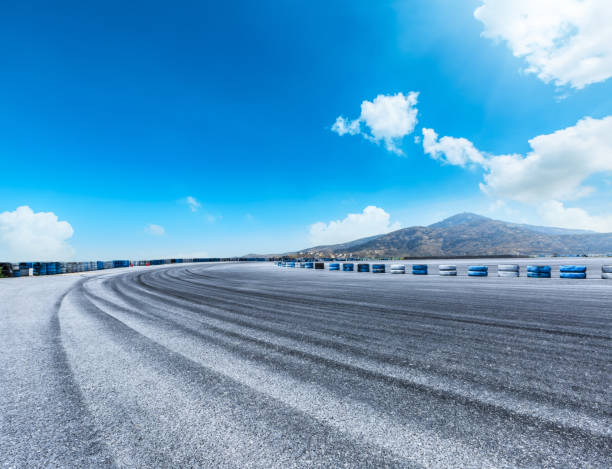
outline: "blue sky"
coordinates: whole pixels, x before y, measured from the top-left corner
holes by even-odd
[[[429,224],[458,212],[471,211],[501,219],[612,231],[612,144],[607,137],[612,109],[612,80],[608,80],[610,50],[583,50],[578,40],[597,34],[592,23],[576,25],[575,37],[562,38],[572,52],[546,42],[557,33],[531,25],[542,48],[525,50],[525,41],[502,27],[525,18],[499,1],[262,1],[254,2],[36,2],[14,2],[4,6],[1,22],[0,127],[0,257],[51,256],[80,259],[236,255],[252,252],[282,252],[324,242],[340,241],[404,226]],[[383,132],[389,130],[398,151],[390,151],[372,130],[367,114],[359,120],[362,102],[407,95],[416,92],[416,120],[397,132],[385,114],[377,114]],[[579,55],[597,55],[603,62],[579,72],[573,63],[558,67],[559,59]],[[357,133],[339,136],[333,126],[339,116],[360,127]],[[533,158],[528,161],[531,138],[546,135]],[[545,187],[539,192],[524,190],[530,176]],[[425,140],[423,129],[433,129],[438,138]],[[200,206],[190,207],[186,197],[193,197]],[[593,164],[580,160],[598,154]],[[565,175],[549,170],[561,166]],[[479,18],[473,12],[484,5]]]

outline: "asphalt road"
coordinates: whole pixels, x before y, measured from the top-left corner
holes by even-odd
[[[612,467],[612,281],[592,279],[583,281],[388,275],[281,269],[269,264],[196,264],[161,268],[130,269],[109,273],[0,280],[0,467],[281,467],[442,467],[446,468],[549,467]]]

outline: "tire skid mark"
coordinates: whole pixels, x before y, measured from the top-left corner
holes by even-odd
[[[95,303],[100,302],[112,307],[115,312],[119,311],[129,318],[133,319],[140,324],[147,324],[147,328],[153,330],[161,326],[168,331],[179,331],[186,333],[181,335],[181,340],[197,339],[199,343],[203,341],[208,344],[219,346],[230,352],[233,357],[232,362],[238,361],[250,363],[249,369],[258,368],[266,368],[268,374],[272,373],[276,376],[280,376],[285,380],[284,376],[288,375],[289,379],[293,379],[305,385],[314,385],[318,387],[322,384],[304,381],[304,377],[298,372],[308,363],[297,360],[289,360],[286,355],[276,359],[270,351],[262,351],[246,348],[242,341],[235,343],[230,343],[213,335],[203,333],[165,318],[161,315],[154,317],[148,314],[143,314],[129,307],[119,307],[113,304],[109,304],[105,299],[90,293],[90,296],[95,297]],[[387,431],[394,429],[396,433],[409,433],[416,431],[409,429],[412,425],[394,423],[396,409],[387,410],[384,414],[380,414],[380,410],[371,409],[368,402],[359,403],[355,402],[352,410],[340,414],[340,421],[348,420],[360,422],[360,418],[353,415],[357,411],[366,412],[363,416],[372,426],[388,426]],[[435,435],[431,434],[413,449],[423,452],[423,446],[431,445],[435,443],[448,446],[445,451],[453,452],[456,446],[461,446],[464,452],[470,451],[455,438],[447,443],[447,437],[439,441]],[[489,467],[495,464],[499,467],[513,467],[507,460],[502,464],[503,458],[498,454],[495,462],[479,460],[479,464],[483,464]],[[343,403],[342,407],[347,407],[347,395],[343,393],[336,396],[334,400]],[[333,422],[339,417],[335,415],[329,423],[337,427],[338,423]],[[474,455],[468,462],[475,464],[476,456]],[[430,458],[435,456],[438,452],[431,450]],[[280,394],[294,393],[298,391],[286,391]],[[384,447],[389,446],[389,442],[381,443]],[[295,385],[291,386],[287,385],[288,389],[295,389]],[[407,441],[400,446],[409,446]],[[431,432],[430,428],[423,433]],[[285,395],[283,401],[288,400]],[[411,439],[416,438],[412,435]],[[241,377],[236,379],[245,379]],[[133,323],[131,327],[135,327]]]
[[[602,447],[607,447],[610,443],[610,439],[596,432],[594,433],[583,428],[571,426],[563,423],[550,421],[544,418],[534,417],[524,413],[516,412],[509,408],[492,404],[493,398],[488,402],[470,397],[463,394],[442,389],[379,372],[327,357],[314,354],[308,352],[222,328],[207,324],[205,329],[226,337],[258,346],[266,350],[312,363],[315,365],[343,371],[363,379],[412,391],[438,399],[444,402],[453,401],[479,410],[484,413],[494,413],[509,418],[520,421],[529,426],[540,427],[545,431],[553,431],[571,434],[576,430],[575,436],[592,439],[594,443]],[[193,334],[202,339],[206,339],[206,334],[202,332],[175,322],[164,317],[162,308],[156,319],[167,324],[171,328],[179,329],[186,333]]]
[[[327,340],[320,340],[307,335],[289,333],[285,331],[256,324],[251,321],[229,319],[224,313],[239,314],[234,311],[225,310],[221,309],[221,314],[210,311],[203,311],[201,304],[198,309],[182,307],[197,314],[212,318],[216,320],[252,329],[290,339],[332,349],[341,353],[349,352],[371,360],[376,360],[382,364],[392,363],[404,367],[406,363],[388,355],[377,353],[371,350],[363,350],[359,348],[353,348]],[[457,379],[471,381],[480,377],[482,382],[482,377],[463,370],[444,371],[443,369],[437,368],[435,373]],[[525,391],[503,384],[504,391],[514,391],[518,394],[523,393],[524,397],[538,398],[543,395],[529,390]],[[415,361],[411,361],[410,367],[429,374],[433,373],[430,366],[426,364],[420,365]],[[576,408],[589,409],[578,399],[568,403]],[[177,302],[172,302],[161,296],[156,296],[158,302],[170,305],[177,306]],[[492,390],[499,390],[499,382],[488,383],[493,387]],[[535,368],[538,361],[534,361],[534,375],[539,371]],[[557,401],[561,403],[569,396],[564,396]],[[121,295],[119,290],[115,288],[115,293]],[[599,404],[606,406],[606,401]],[[551,396],[547,396],[549,401]]]
[[[602,346],[612,350],[612,345],[607,345],[611,338],[611,336],[570,331],[561,329],[538,327],[523,326],[507,322],[494,322],[475,319],[465,319],[457,317],[448,317],[430,313],[424,310],[419,310],[411,309],[410,314],[425,319],[435,319],[439,321],[475,325],[494,328],[500,328],[512,330],[527,331],[544,334],[566,336],[588,339],[601,340],[606,342]],[[377,313],[382,314],[389,313],[388,309],[383,308],[379,305],[373,304],[366,305],[356,302],[351,304],[356,308],[359,307],[369,313]],[[152,289],[161,291],[165,294],[169,294],[168,287],[161,288],[152,283],[148,283],[143,280],[144,276],[142,274],[137,278],[142,285]],[[337,303],[321,298],[317,298],[317,304],[321,306],[333,307],[333,306],[343,302],[339,299]],[[235,289],[221,286],[216,287],[220,290],[236,295],[241,293]],[[254,292],[249,296],[261,297],[273,299],[273,296]],[[183,293],[177,292],[173,295],[180,296]]]
[[[374,311],[387,313],[388,314],[378,315],[379,318],[392,317],[396,319],[398,315],[395,310],[378,304],[355,300],[347,301],[341,300],[341,291],[332,291],[330,296],[339,297],[337,303],[327,300],[329,306],[327,309],[331,312],[337,311],[338,305],[344,303],[349,304],[353,307],[359,309],[360,312],[367,313]],[[255,300],[256,296],[261,296],[257,291],[225,287],[219,287],[215,286],[214,296],[222,296],[219,291],[225,289],[228,296],[234,297],[238,294],[244,295],[247,294],[251,297],[251,301]],[[292,293],[291,297],[283,298],[278,295],[278,285],[276,285],[276,295],[265,295],[271,298],[271,303],[275,304],[282,303],[293,306],[300,303],[300,298],[299,294]],[[166,294],[171,290],[179,295],[183,294],[184,290],[171,289],[166,280],[177,278],[169,273],[159,272],[155,276],[151,275],[147,276],[154,280],[160,277],[164,280],[159,284]],[[430,299],[426,303],[420,302],[426,305],[430,310],[432,306],[438,305],[448,307],[450,303]],[[194,296],[198,298],[198,293],[206,289],[207,285],[198,283],[196,288],[193,289]],[[312,309],[313,303],[312,295],[303,298],[302,302],[308,307]],[[318,311],[325,309],[325,303],[317,296],[315,302]],[[218,278],[211,276],[206,277],[227,283],[226,278]],[[467,315],[463,315],[465,319],[474,318],[479,318],[479,316]],[[408,309],[408,311],[402,311],[401,315],[404,316],[408,312],[416,312]],[[415,306],[413,300],[407,299],[411,306]],[[607,317],[602,318],[605,322],[601,325],[607,325]],[[524,321],[524,317],[518,315],[517,319]],[[142,283],[142,274],[138,277],[138,281]],[[568,324],[572,326],[578,324],[574,321]],[[181,280],[173,282],[181,284],[185,282]],[[487,313],[494,313],[494,310],[487,310]],[[508,316],[508,311],[504,311],[504,315]],[[459,313],[451,313],[456,317]],[[359,317],[364,316],[361,314],[353,317]],[[151,282],[148,285],[155,287]],[[209,296],[204,299],[210,299]]]
[[[400,332],[394,334],[393,332],[389,332],[389,330],[385,330],[385,335],[381,337],[388,341],[388,335],[393,335],[399,337],[406,338],[402,336],[409,335],[422,340],[423,336],[423,330],[413,331],[404,327],[400,325],[402,323],[397,323],[393,325],[395,330]],[[202,305],[202,302],[193,299],[188,296],[183,294],[179,295],[175,295],[169,291],[165,296],[160,291],[157,297],[160,298],[165,298],[167,299],[169,295],[174,297],[182,301],[184,301],[200,306]],[[252,301],[249,301],[251,308],[248,315],[244,315],[249,317],[253,316],[257,316],[257,319],[269,320],[267,319],[270,318],[270,314],[265,314],[261,315],[257,314],[253,314],[253,310],[258,309],[254,306]],[[212,303],[217,303],[225,306],[228,302],[221,300],[220,297],[214,298],[206,297],[211,300],[206,303],[208,305],[212,305]],[[347,322],[341,323],[341,327],[356,327],[354,321],[352,322]],[[436,329],[435,333],[430,331],[430,336],[440,335],[440,331]],[[582,366],[587,366],[592,365],[593,361],[585,361]],[[452,336],[448,334],[439,340],[442,342]],[[277,316],[273,316],[272,319],[273,322],[280,322]],[[329,319],[327,316],[323,318],[328,322],[333,322],[335,319]],[[466,340],[471,339],[471,337],[462,336],[462,341]],[[341,311],[336,310],[336,316],[342,315]],[[582,356],[584,356],[584,346],[580,351]],[[238,306],[240,303],[230,301],[229,303],[232,303]],[[416,322],[412,321],[411,322],[411,326],[414,326]],[[381,340],[378,336],[372,340]],[[511,343],[507,340],[502,342],[507,344]],[[512,345],[516,345],[516,341],[511,341]],[[289,313],[285,313],[289,316],[296,317]],[[538,349],[541,351],[546,350],[541,347]],[[528,352],[533,352],[534,350],[527,349]],[[146,294],[151,295],[150,290]],[[311,309],[315,305],[310,305]],[[404,313],[404,315],[404,321],[406,318]],[[301,315],[302,317],[306,317],[305,315]],[[234,294],[233,298],[237,297]],[[309,318],[312,319],[312,314]],[[414,318],[410,317],[411,321],[413,319]],[[318,315],[320,318],[321,316],[319,313]],[[374,330],[371,327],[370,330]],[[491,343],[489,340],[487,343]],[[287,322],[290,324],[292,322]],[[377,318],[378,321],[380,318]]]
[[[84,397],[76,381],[63,343],[60,316],[60,312],[65,299],[86,280],[81,280],[73,287],[64,293],[54,304],[49,324],[49,339],[52,344],[53,364],[59,383],[63,390],[61,398],[68,400],[73,413],[66,417],[70,419],[68,431],[76,433],[69,440],[74,452],[79,446],[85,457],[89,458],[99,455],[103,457],[102,461],[95,461],[95,464],[102,464],[106,467],[117,467],[108,448],[102,439],[99,431],[92,423],[92,417],[86,406]],[[79,457],[75,454],[75,463]]]
[[[360,335],[359,339],[376,341],[381,339],[388,340],[389,336],[393,336],[404,339],[408,336],[421,340],[423,339],[423,335],[427,334],[431,337],[437,337],[440,343],[444,343],[450,339],[456,339],[456,329],[447,329],[449,333],[441,333],[440,326],[429,331],[409,329],[404,326],[406,317],[404,313],[404,322],[397,322],[389,325],[390,328],[384,329],[369,327],[359,326],[361,331],[370,331],[383,332],[379,335],[373,337],[366,335]],[[337,324],[340,328],[357,327],[355,320],[363,316],[350,315],[349,322],[339,322],[335,320],[336,317],[345,316],[344,312],[336,310],[327,315],[322,315],[319,310],[316,315],[328,323]],[[255,316],[258,320],[262,320],[276,322],[281,322],[277,315],[272,315],[268,313],[270,305],[267,305],[268,310],[265,310],[265,306],[257,307],[250,298],[250,310],[248,315],[242,315],[250,317]],[[212,306],[213,303],[221,305],[227,310],[226,304],[232,304],[239,306],[239,302],[227,300],[219,294],[215,295],[213,288],[210,288],[211,292],[211,296],[207,297],[207,305]],[[471,340],[474,342],[471,347],[475,350],[478,348],[478,342],[484,343],[488,345],[494,342],[490,339],[486,340],[482,338],[482,334],[477,334],[466,330],[471,336],[463,335],[461,338],[461,345],[464,345],[465,340]],[[168,298],[168,296],[172,296],[182,301],[201,306],[201,302],[193,299],[189,296],[184,294],[176,295],[169,292],[165,295],[160,292],[156,298]],[[522,344],[520,351],[526,355],[528,354],[533,355],[541,352],[544,359],[546,350],[542,347],[537,348],[533,347],[531,349],[528,344]],[[284,311],[284,316],[288,316],[291,319],[296,319],[304,324],[307,319],[312,320],[312,314],[305,313],[298,315]],[[506,337],[506,340],[498,342],[508,345],[511,344],[516,346],[516,337],[510,342],[508,339],[508,335],[499,333],[497,337]],[[585,356],[584,343],[581,348],[573,353],[581,357]],[[597,362],[597,358],[592,360],[584,361],[580,366],[594,366],[593,362]],[[435,327],[422,321],[417,325],[432,328]],[[410,324],[413,329],[416,324],[412,315]],[[281,321],[292,326],[296,323],[288,320]],[[323,331],[324,333],[329,332],[336,338],[335,330]],[[608,363],[608,360],[601,360],[600,364]],[[566,348],[565,353],[570,353],[573,351]],[[314,304],[310,304],[308,309],[311,311]],[[309,326],[310,331],[318,328]],[[147,295],[151,295],[151,291],[147,291]],[[265,312],[262,314],[258,314],[260,310]],[[235,294],[230,298],[236,298]],[[291,306],[295,311],[295,305]],[[377,316],[377,321],[381,318]],[[483,346],[483,350],[488,349]],[[455,330],[455,334],[451,333]],[[203,286],[202,289],[207,288]],[[610,357],[612,360],[612,353]]]
[[[124,343],[124,339],[131,344],[131,353],[137,353],[149,361],[151,366],[171,375],[192,382],[200,382],[204,388],[211,388],[224,396],[223,388],[231,388],[231,392],[239,402],[256,402],[259,411],[264,411],[270,423],[280,419],[285,425],[293,423],[295,435],[300,435],[300,432],[315,426],[319,432],[323,426],[318,422],[312,421],[310,417],[285,406],[280,403],[245,386],[241,383],[200,364],[172,350],[142,334],[113,315],[102,309],[88,298],[93,294],[82,288],[81,294],[78,300],[86,312],[95,317],[96,321],[100,322],[102,328],[112,340]],[[384,459],[377,462],[386,467],[392,467],[398,463],[391,454],[380,448],[374,448],[362,443],[359,447],[360,454],[367,460],[377,461],[378,454]],[[154,320],[147,315],[132,310],[131,313],[143,319],[159,324],[159,319]],[[331,429],[323,430],[328,437],[342,441],[344,437],[340,435],[335,435]],[[111,302],[113,310],[122,308]],[[333,441],[326,440],[324,444],[333,446]],[[167,369],[158,364],[162,362],[166,362]],[[414,467],[419,467],[415,462]]]
[[[428,311],[432,305],[436,304],[436,300],[432,298],[425,303],[428,309],[416,309],[409,311],[412,313],[418,313],[423,319],[436,319],[442,321],[449,321],[493,327],[497,327],[530,331],[549,334],[568,335],[576,337],[585,338],[601,339],[609,341],[612,337],[609,335],[603,335],[547,328],[532,326],[522,326],[509,321],[499,322],[493,322],[480,320],[472,315],[460,315],[455,313],[455,316],[449,317],[433,314]],[[357,308],[362,308],[367,312],[373,312],[382,313],[389,312],[388,308],[383,307],[379,304],[375,303],[366,303],[361,301],[351,300],[341,298],[337,291],[334,291],[335,300],[331,301],[323,295],[317,298],[317,305],[321,307],[329,306],[333,308],[342,303],[353,306]],[[272,294],[268,294],[250,290],[246,292],[234,287],[218,286],[219,290],[227,292],[231,294],[243,294],[247,293],[251,296],[256,297],[269,298],[274,301],[279,299]],[[290,302],[299,302],[301,298],[299,293],[295,293]],[[567,325],[574,326],[580,323],[574,322]],[[159,275],[164,275],[169,276],[169,274],[160,272]],[[148,286],[155,288],[154,284],[149,284]],[[308,302],[308,297],[301,297]],[[524,322],[524,317],[519,319]],[[437,304],[445,304],[438,301]],[[142,277],[138,277],[140,282]],[[436,294],[441,294],[437,290]],[[602,325],[607,324],[603,321]],[[601,319],[605,321],[606,317]],[[406,300],[410,301],[410,297]],[[226,283],[225,279],[222,280]]]
[[[88,385],[91,403],[97,407],[97,417],[105,429],[109,440],[121,467],[177,467],[174,455],[157,446],[158,441],[153,439],[158,435],[162,422],[157,422],[158,427],[153,427],[153,432],[145,428],[147,409],[143,408],[139,402],[140,398],[136,393],[126,394],[121,392],[125,382],[132,382],[134,376],[119,376],[117,384],[107,384],[94,374],[90,375],[92,370],[78,363],[84,369],[80,370],[81,380]],[[116,324],[105,322],[103,327],[96,328],[96,347],[102,347],[111,342],[120,346],[126,346],[117,330]],[[87,283],[94,282],[98,279],[93,279],[83,285],[71,298],[77,307],[78,314],[96,320],[96,324],[101,324],[99,316],[92,312],[92,305],[85,301],[83,296]],[[75,343],[73,353],[75,361],[88,350],[82,350],[76,342],[77,337],[72,339]],[[72,333],[82,333],[83,323],[76,321]],[[130,346],[128,361],[137,351]],[[105,391],[101,397],[98,393],[99,389]]]
[[[163,301],[167,301],[160,296],[158,298],[162,299],[160,300]],[[580,365],[583,366],[587,367],[587,363],[583,364],[585,365]],[[532,360],[533,363],[537,363],[536,361]],[[168,304],[172,304],[171,303],[168,303]],[[198,305],[198,306],[202,307],[199,305]],[[173,304],[174,304],[176,303],[172,303]],[[537,369],[536,372],[537,374]],[[584,356],[584,353],[583,354]]]
[[[184,325],[173,319],[168,319],[164,314],[163,309],[159,309],[160,313],[153,315],[147,313],[146,317],[148,321],[158,321],[166,324],[169,329],[175,328],[199,338],[234,351],[248,341],[255,345],[263,351],[260,352],[254,351],[250,348],[244,349],[244,355],[248,357],[258,353],[262,360],[266,360],[270,361],[269,351],[271,350],[284,356],[288,355],[285,348],[275,343],[267,341],[258,341],[251,336],[236,333],[232,333],[226,329],[208,325],[202,323],[196,319],[189,317],[185,318],[189,321],[196,322],[200,326],[204,325],[206,328],[204,332],[202,329]],[[322,357],[319,355],[312,355],[302,354],[300,350],[292,348],[290,349],[295,352],[292,356],[302,358],[306,362],[315,363],[321,361]],[[512,392],[524,398],[544,398],[541,394],[525,393],[505,388],[493,388],[492,392]],[[592,409],[588,408],[558,399],[552,399],[548,396],[548,403],[552,402],[556,404],[568,406],[589,413]],[[207,333],[207,330],[232,339],[238,339],[239,345],[227,342]],[[129,308],[121,308],[126,314],[139,316],[141,314]],[[96,296],[96,300],[106,302],[106,300]],[[433,373],[442,375],[437,370],[433,370]],[[275,365],[280,366],[281,362],[275,362]],[[390,379],[394,379],[392,376],[384,375]],[[540,401],[546,403],[545,398]],[[470,381],[475,384],[477,381]],[[538,399],[532,399],[533,402]]]

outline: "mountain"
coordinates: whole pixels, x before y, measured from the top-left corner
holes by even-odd
[[[516,226],[525,228],[533,231],[540,232],[546,234],[556,235],[579,234],[596,234],[596,232],[588,230],[576,229],[569,229],[554,227],[539,226],[535,225],[517,224]]]
[[[472,213],[461,213],[431,225],[410,227],[384,234],[335,245],[313,247],[291,254],[299,256],[340,257],[437,257],[558,255],[601,254],[612,253],[612,233],[598,233],[581,230],[572,230],[512,223],[492,219]]]

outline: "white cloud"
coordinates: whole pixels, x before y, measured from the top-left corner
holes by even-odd
[[[352,121],[340,115],[332,127],[332,131],[336,132],[341,136],[347,134],[353,135],[357,134],[361,132],[360,126],[361,122],[359,118]]]
[[[163,226],[155,224],[148,224],[145,228],[145,232],[152,235],[157,236],[162,236],[165,234],[165,230]]]
[[[44,261],[65,260],[73,257],[74,251],[67,241],[74,233],[73,229],[67,221],[59,221],[57,216],[52,212],[35,212],[28,206],[22,206],[11,212],[7,211],[0,213],[0,258],[13,261],[40,260]]]
[[[500,197],[512,199],[524,202],[530,202],[546,200],[566,200],[578,198],[591,192],[592,188],[583,185],[584,181],[591,176],[612,171],[612,115],[602,119],[584,118],[575,125],[552,133],[538,136],[528,141],[532,149],[526,156],[518,155],[503,155],[489,158],[485,165],[488,171],[484,178],[486,182],[481,186],[484,192]]]
[[[329,223],[319,222],[312,224],[309,229],[310,239],[313,245],[322,245],[340,243],[397,230],[401,227],[399,223],[391,223],[389,214],[384,210],[375,206],[367,206],[362,213],[353,214],[349,214],[342,220],[330,221]]]
[[[198,200],[192,196],[187,196],[185,200],[189,206],[192,212],[196,212],[201,206],[200,202],[196,201]]]
[[[439,159],[454,165],[463,166],[467,163],[476,163],[485,169],[484,180],[480,187],[486,193],[494,197],[530,203],[536,203],[548,200],[566,200],[575,199],[591,193],[593,189],[582,184],[591,176],[612,171],[612,115],[602,119],[584,118],[575,125],[552,133],[538,136],[528,141],[532,149],[526,156],[516,154],[495,156],[481,152],[468,140],[463,138],[443,137],[438,140],[437,134],[431,129],[423,129],[423,150],[435,159]]]
[[[482,34],[486,38],[505,40],[515,56],[524,58],[528,65],[527,71],[535,74],[546,83],[553,81],[557,86],[568,85],[580,89],[590,84],[604,81],[612,75],[612,2],[608,0],[482,0],[482,4],[474,12],[474,16],[484,24],[485,28]]]
[[[438,134],[432,129],[422,128],[423,138],[423,146],[425,153],[429,154],[433,159],[441,160],[453,165],[464,166],[469,163],[483,164],[485,160],[484,156],[478,151],[470,141],[464,138],[444,137],[438,139]]]
[[[432,129],[423,129],[423,150],[432,157],[454,165],[465,166],[467,162],[477,164],[484,169],[484,182],[480,184],[480,189],[488,195],[497,199],[496,208],[502,208],[502,200],[512,200],[538,207],[539,216],[548,223],[555,226],[588,229],[596,231],[612,231],[612,215],[593,216],[580,208],[565,208],[562,201],[573,200],[595,192],[593,188],[585,185],[585,180],[598,175],[603,176],[612,173],[612,115],[601,119],[584,118],[575,125],[552,133],[537,136],[528,141],[532,150],[525,155],[516,154],[496,156],[479,151],[470,141],[462,138],[445,137],[439,138]]]
[[[400,92],[394,95],[379,95],[372,101],[364,100],[361,105],[361,114],[357,119],[351,120],[339,115],[331,129],[342,136],[346,134],[353,135],[360,134],[365,138],[376,143],[383,142],[386,149],[400,155],[404,153],[399,147],[404,136],[411,134],[417,122],[417,115],[418,111],[416,107],[418,96],[418,92],[411,92],[406,95]]]
[[[545,222],[552,226],[576,229],[574,228],[586,229],[601,232],[612,232],[612,215],[591,215],[581,208],[567,208],[560,201],[551,200],[541,205],[538,210],[538,213]]]

